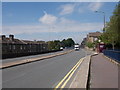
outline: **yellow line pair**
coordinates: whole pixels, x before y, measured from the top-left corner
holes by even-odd
[[[67,83],[70,79],[78,67],[79,67],[79,66],[83,62],[84,58],[81,58],[74,67],[65,76],[58,84],[55,88],[54,90],[56,90],[57,88],[60,88],[60,85],[62,84],[61,88],[64,88]],[[65,81],[65,79],[67,80]],[[68,78],[67,77],[68,77]],[[66,78],[67,78],[67,79]],[[64,81],[65,81],[65,82]],[[63,82],[64,82],[64,83]],[[62,84],[63,83],[63,84]]]

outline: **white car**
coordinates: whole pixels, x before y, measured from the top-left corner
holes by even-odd
[[[60,47],[60,50],[63,50],[63,47]]]

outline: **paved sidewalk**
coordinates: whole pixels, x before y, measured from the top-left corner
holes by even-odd
[[[95,56],[92,56],[91,61],[91,78],[90,85],[91,83],[90,88],[118,88],[118,65],[115,64],[111,62],[106,58],[102,55],[102,53],[99,54]]]

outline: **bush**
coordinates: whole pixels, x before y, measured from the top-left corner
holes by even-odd
[[[88,42],[86,44],[87,47],[92,48],[94,47],[94,43]]]

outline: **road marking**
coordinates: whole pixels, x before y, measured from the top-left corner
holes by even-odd
[[[62,85],[63,88],[72,76],[75,71],[82,62],[84,59],[85,58],[81,58],[73,67],[65,76],[58,84],[55,88],[54,90],[55,90],[60,87],[60,86],[64,81],[66,82]],[[66,81],[64,80],[67,78],[68,78]]]
[[[58,84],[58,85],[54,88],[58,88],[69,75],[73,70],[79,62],[79,60],[75,66],[73,66],[73,67],[65,76]],[[56,90],[57,89],[55,89],[55,90]]]
[[[80,60],[80,62],[70,75],[68,78],[61,87],[62,88],[64,88],[68,81],[70,80],[74,73],[81,64],[82,63],[84,59]]]

